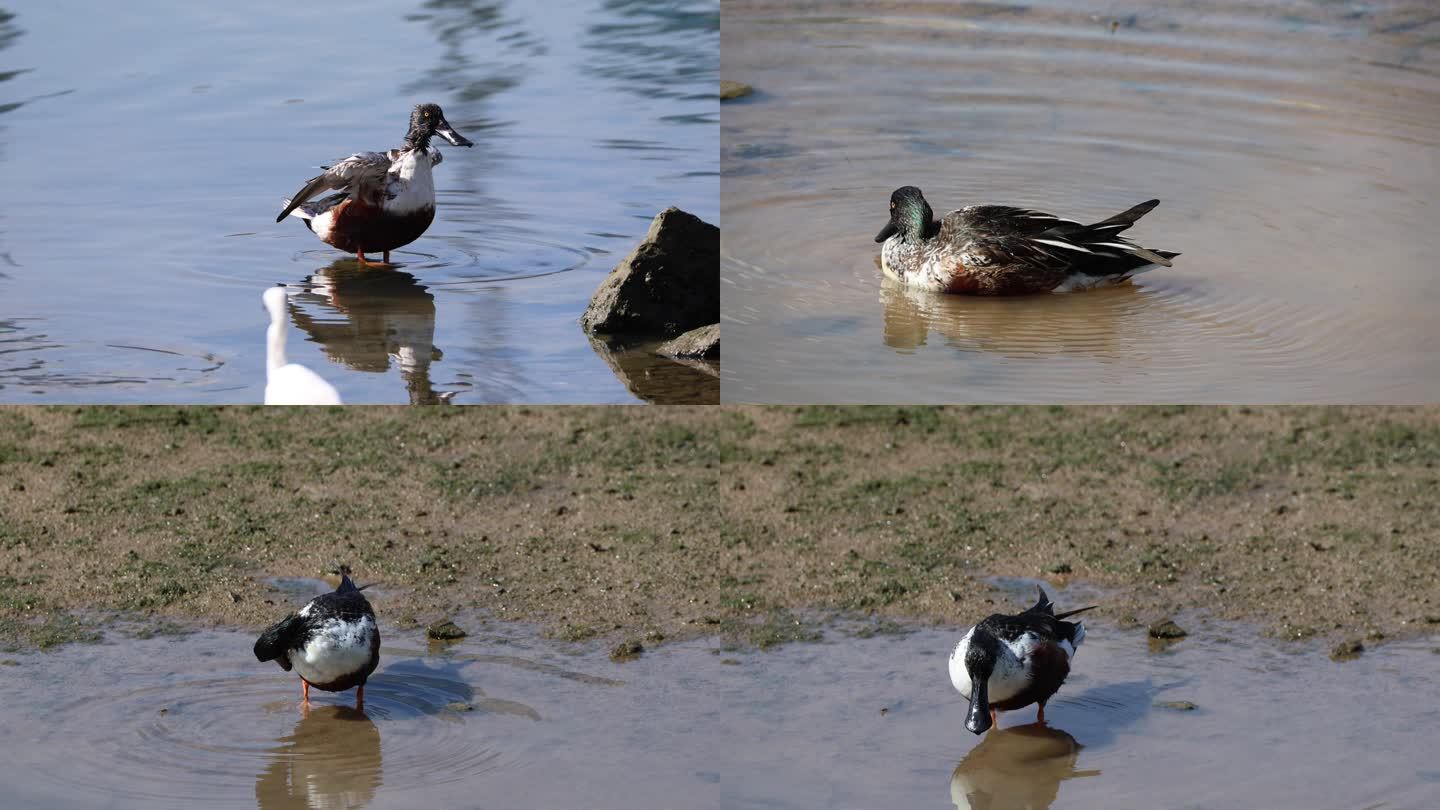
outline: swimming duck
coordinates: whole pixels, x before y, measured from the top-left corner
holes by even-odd
[[[356,706],[362,707],[365,682],[378,665],[380,638],[374,613],[369,603],[347,575],[343,575],[336,591],[315,597],[300,610],[267,629],[256,642],[253,651],[260,662],[275,660],[283,670],[290,671],[293,667],[302,680],[303,701],[308,705],[310,686],[333,693],[357,687]]]
[[[891,194],[889,222],[874,239],[883,244],[881,258],[882,272],[905,284],[937,292],[977,295],[1013,295],[1077,290],[1117,283],[1159,265],[1167,267],[1178,253],[1148,250],[1118,235],[1159,204],[1159,200],[1150,200],[1091,226],[1030,209],[996,205],[971,206],[948,213],[938,222],[919,188],[906,185]]]
[[[285,331],[287,323],[285,315],[286,291],[281,287],[270,287],[261,296],[271,321],[267,331],[267,380],[264,398],[265,405],[342,405],[338,390],[308,367],[287,361],[285,350]]]
[[[1037,586],[1040,601],[1019,615],[992,614],[969,630],[956,646],[949,659],[948,667],[952,685],[970,702],[965,727],[975,734],[982,734],[998,722],[998,711],[1019,709],[1034,703],[1040,704],[1037,722],[1044,723],[1044,706],[1060,687],[1069,673],[1071,659],[1086,635],[1082,622],[1067,622],[1062,619],[1096,607],[1092,606],[1057,614],[1043,590]]]
[[[434,134],[457,146],[473,147],[473,143],[456,132],[447,122],[440,107],[430,102],[414,107],[403,146],[383,152],[360,152],[324,168],[326,172],[310,180],[289,200],[275,221],[279,222],[291,214],[300,218],[322,241],[341,250],[355,254],[360,265],[368,265],[364,253],[382,252],[384,263],[389,263],[389,252],[417,240],[427,229],[434,219],[435,197],[432,169],[442,161],[442,153],[429,145]],[[340,192],[311,202],[316,195],[332,189]]]

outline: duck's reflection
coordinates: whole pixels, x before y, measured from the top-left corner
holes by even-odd
[[[910,350],[926,344],[932,330],[957,347],[988,351],[1013,356],[1034,356],[1073,354],[1109,358],[1120,357],[1127,352],[1125,334],[1135,330],[1133,322],[1137,317],[1154,317],[1155,302],[1148,301],[1142,291],[1130,284],[1088,291],[1080,295],[1061,294],[1008,298],[981,298],[933,293],[905,286],[888,278],[881,285],[881,298],[884,308],[884,343],[894,349]]]
[[[433,295],[415,276],[398,269],[360,268],[354,261],[344,258],[310,276],[303,291],[292,296],[292,315],[295,325],[321,346],[326,356],[353,370],[383,373],[390,369],[392,360],[397,363],[412,404],[434,404],[447,402],[453,393],[436,393],[430,379],[431,364],[443,356],[434,343],[436,309]]]
[[[953,772],[950,784],[951,799],[957,810],[1027,810],[1049,808],[1056,799],[1062,782],[1071,778],[1099,775],[1099,770],[1082,771],[1075,769],[1082,746],[1069,734],[1058,729],[1036,723],[1028,725],[993,730],[961,760]]]
[[[290,735],[277,740],[278,746],[271,752],[269,765],[258,775],[255,789],[258,808],[262,810],[296,809],[319,810],[363,807],[373,800],[382,780],[381,744],[379,730],[364,712],[347,706],[329,705],[307,710]]]

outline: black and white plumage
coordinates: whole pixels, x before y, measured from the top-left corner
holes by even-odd
[[[274,660],[285,671],[293,670],[301,677],[306,703],[310,687],[336,692],[358,687],[357,704],[363,704],[363,686],[379,663],[380,636],[374,612],[368,601],[347,575],[343,575],[336,591],[314,598],[302,608],[264,631],[254,645],[254,654],[261,662]]]
[[[949,659],[948,668],[952,685],[970,702],[965,727],[976,734],[984,733],[996,723],[995,711],[1018,709],[1036,703],[1040,705],[1038,721],[1044,723],[1044,705],[1062,685],[1070,670],[1070,662],[1085,636],[1083,623],[1063,621],[1068,617],[1093,608],[1087,607],[1055,614],[1053,604],[1038,585],[1039,599],[1034,606],[1017,615],[995,614],[987,617],[968,631],[956,646]]]
[[[950,212],[937,222],[920,189],[909,185],[896,190],[890,200],[890,220],[875,238],[882,243],[881,266],[885,274],[907,285],[938,292],[978,295],[1011,295],[1071,291],[1117,283],[1156,266],[1170,266],[1177,253],[1147,249],[1119,235],[1160,203],[1152,199],[1090,226],[1031,209],[997,205],[971,206]]]
[[[427,230],[434,218],[436,195],[432,171],[443,159],[440,151],[429,144],[436,134],[456,146],[474,146],[451,127],[439,105],[428,103],[415,106],[403,147],[382,151],[359,152],[325,167],[323,173],[311,179],[291,198],[287,200],[276,222],[293,215],[300,218],[321,240],[337,248],[355,254],[361,264],[366,264],[364,253],[384,253],[386,263],[390,251],[414,241]],[[340,192],[316,199],[328,191]]]

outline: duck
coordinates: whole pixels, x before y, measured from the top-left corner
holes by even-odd
[[[416,240],[427,230],[434,218],[436,197],[432,171],[444,159],[440,150],[430,145],[435,134],[455,146],[474,146],[448,123],[440,106],[430,102],[414,107],[403,146],[382,152],[359,152],[323,168],[325,172],[309,180],[292,198],[286,199],[277,223],[292,215],[298,217],[322,242],[355,255],[360,266],[369,266],[365,253],[382,253],[382,264],[389,264],[389,253]],[[339,192],[319,199],[312,199],[326,191]]]
[[[1085,637],[1084,623],[1063,621],[1068,617],[1093,609],[1094,605],[1057,614],[1044,589],[1037,585],[1039,600],[1034,606],[1016,615],[992,614],[966,632],[949,656],[948,669],[952,685],[970,703],[964,727],[979,736],[998,724],[998,711],[1016,710],[1034,704],[1039,704],[1037,723],[1044,724],[1044,705],[1058,690],[1070,672],[1070,662]]]
[[[889,221],[874,239],[882,245],[881,260],[882,273],[904,284],[935,292],[987,296],[1003,296],[1075,291],[1116,284],[1159,266],[1169,267],[1179,253],[1147,249],[1119,235],[1160,203],[1156,198],[1090,225],[1031,209],[1000,205],[977,205],[954,210],[938,221],[919,187],[904,186],[891,193]]]
[[[287,294],[283,287],[276,286],[267,289],[262,295],[262,301],[271,318],[267,331],[267,371],[264,401],[265,405],[339,405],[343,403],[337,390],[317,373],[304,365],[287,362],[285,350],[285,332],[287,324],[285,313]]]
[[[379,664],[380,635],[374,612],[368,601],[347,574],[343,574],[335,591],[317,596],[300,609],[265,630],[254,645],[255,656],[260,662],[275,661],[286,672],[294,670],[302,680],[303,705],[308,706],[311,686],[324,691],[339,692],[356,687],[356,708],[363,708],[365,683]]]

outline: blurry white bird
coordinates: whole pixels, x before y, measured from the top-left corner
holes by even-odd
[[[267,381],[264,400],[266,405],[340,405],[342,401],[336,389],[312,370],[302,365],[287,362],[285,354],[285,330],[288,322],[285,311],[287,296],[283,287],[270,287],[261,298],[272,320],[267,330]]]

